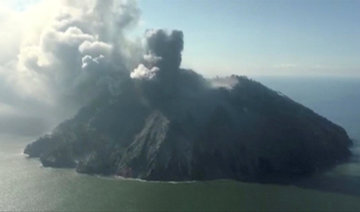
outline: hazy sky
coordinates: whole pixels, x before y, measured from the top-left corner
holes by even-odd
[[[246,1],[236,0],[173,0],[169,1],[161,0],[140,0],[139,5],[142,11],[142,29],[155,27],[162,28],[177,28],[184,31],[185,37],[184,65],[193,68],[202,73],[214,75],[219,73],[228,74],[235,73],[274,75],[272,74],[329,75],[360,75],[360,1],[337,0],[333,1],[311,0],[307,1],[281,0]]]
[[[138,0],[137,4],[134,0],[0,0],[0,79],[0,131],[12,130],[20,128],[28,129],[28,123],[38,123],[32,125],[40,130],[74,113],[104,87],[116,90],[116,86],[120,83],[118,71],[141,73],[149,71],[139,64],[144,52],[141,40],[146,29],[161,28],[182,30],[185,38],[182,67],[191,68],[206,76],[238,74],[251,76],[260,75],[324,76],[343,76],[360,77],[360,1],[284,0],[243,1],[238,0]]]
[[[338,0],[265,0],[259,1],[245,0],[139,0],[138,4],[141,10],[141,20],[139,28],[134,33],[140,36],[146,28],[156,28],[179,29],[184,32],[185,36],[184,66],[195,69],[206,75],[246,74],[251,75],[360,75],[360,1]],[[39,0],[1,0],[6,2],[19,10],[23,10],[30,4]]]

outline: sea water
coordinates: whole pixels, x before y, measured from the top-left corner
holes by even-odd
[[[0,211],[107,211],[112,210],[123,211],[237,211],[241,210],[250,211],[360,211],[360,196],[355,192],[345,192],[360,190],[360,164],[356,161],[336,167],[325,175],[337,176],[335,184],[341,187],[330,190],[290,185],[278,185],[236,182],[229,180],[223,180],[200,182],[171,183],[163,182],[151,182],[85,175],[79,174],[70,169],[43,168],[37,159],[30,159],[22,154],[23,148],[37,137],[25,137],[14,135],[0,135]],[[283,78],[254,78],[257,80],[305,105],[334,122],[344,126],[357,145],[356,140],[360,140],[360,80],[355,79],[335,78]],[[350,187],[342,190],[341,186]],[[356,146],[354,150],[357,155]]]

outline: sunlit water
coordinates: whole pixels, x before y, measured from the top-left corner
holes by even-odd
[[[343,192],[326,192],[320,189],[307,189],[294,186],[276,185],[266,185],[222,180],[206,182],[170,183],[147,182],[83,175],[79,174],[72,170],[64,169],[43,168],[37,159],[27,159],[22,153],[24,146],[35,138],[1,135],[0,140],[0,211],[45,211],[51,210],[61,211],[65,210],[74,211],[94,210],[141,211],[212,211],[248,210],[253,211],[301,211],[305,210],[322,211],[326,210],[339,211],[360,211],[360,196],[347,194]],[[258,80],[308,106],[331,120],[344,126],[353,138],[360,138],[360,116],[358,108],[360,108],[360,81],[348,80],[300,79],[302,80],[262,78]],[[351,163],[339,166],[326,175],[339,176],[339,185],[342,185],[341,176],[354,178],[360,177],[360,164],[355,161]],[[355,188],[360,182],[352,181]]]

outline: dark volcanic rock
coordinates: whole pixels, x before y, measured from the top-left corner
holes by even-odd
[[[153,100],[159,97],[149,95],[139,96],[136,92],[136,83],[127,87],[127,91],[117,96],[107,96],[82,109],[76,117],[63,123],[50,135],[43,137],[26,147],[25,153],[33,157],[39,157],[44,166],[63,167],[76,167],[77,171],[84,173],[114,175],[154,180],[201,180],[227,178],[252,181],[274,181],[307,175],[325,169],[345,160],[350,156],[349,146],[351,142],[344,129],[336,125],[305,107],[278,93],[267,88],[261,84],[243,77],[232,77],[239,82],[231,89],[185,87],[192,92],[181,91],[181,95],[165,98],[160,103]]]
[[[277,181],[306,175],[325,169],[348,159],[350,155],[349,147],[351,142],[345,130],[298,103],[256,82],[243,77],[234,76],[215,80],[215,84],[224,86],[219,88],[193,71],[180,68],[183,45],[183,34],[179,30],[168,33],[161,30],[154,30],[147,35],[147,48],[143,63],[151,70],[157,70],[154,77],[146,79],[147,74],[138,79],[125,78],[119,86],[119,92],[103,94],[92,103],[83,108],[74,118],[59,125],[52,134],[44,137],[27,146],[25,153],[33,157],[40,157],[44,166],[67,167],[75,167],[79,172],[95,174],[114,174],[130,177],[154,180],[201,180],[225,178],[253,181]]]

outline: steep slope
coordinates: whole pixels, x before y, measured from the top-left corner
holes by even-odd
[[[74,118],[61,124],[49,135],[43,137],[26,147],[25,153],[32,157],[39,157],[44,166],[63,167],[72,167],[83,173],[114,175],[155,180],[198,180],[227,178],[251,181],[276,181],[299,177],[323,170],[348,159],[350,155],[349,147],[351,142],[345,130],[300,104],[293,101],[287,97],[245,77],[232,76],[212,83],[193,71],[180,68],[183,37],[181,31],[166,32],[159,30],[150,32],[147,36],[147,50],[143,63],[130,74],[132,78],[124,79],[117,93],[104,93],[92,103],[83,108]]]
[[[117,174],[122,176],[156,180],[193,180],[227,178],[258,181],[301,176],[329,167],[348,158],[350,154],[348,147],[352,143],[343,129],[311,111],[311,110],[255,82],[242,77],[237,77],[239,83],[232,89],[210,89],[197,99],[188,96],[162,103],[163,108],[153,108],[146,106],[131,95],[127,96],[119,96],[117,101],[111,99],[101,105],[84,108],[75,118],[60,125],[52,134],[42,138],[27,147],[25,152],[31,156],[40,157],[44,166],[65,167],[76,167],[79,172],[102,174]],[[177,105],[177,107],[167,107],[170,105]]]

